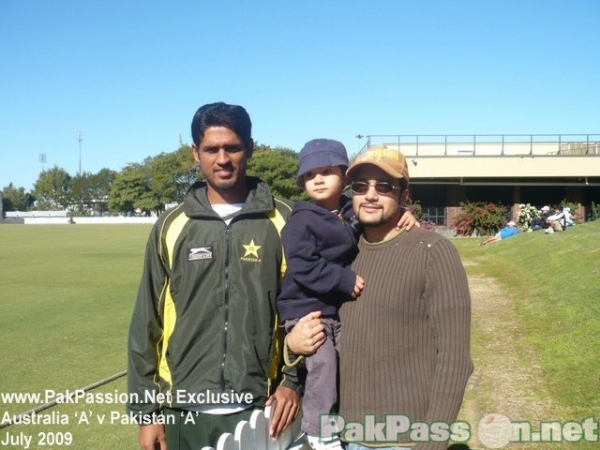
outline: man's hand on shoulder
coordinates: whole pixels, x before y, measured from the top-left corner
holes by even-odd
[[[396,229],[399,230],[405,227],[406,231],[410,231],[413,227],[419,228],[422,226],[416,218],[408,209],[404,208],[403,212],[397,225],[396,224]]]

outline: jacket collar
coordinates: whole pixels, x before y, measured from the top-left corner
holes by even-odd
[[[246,181],[248,188],[248,194],[240,214],[251,213],[265,213],[271,211],[274,207],[274,201],[268,184],[258,178],[247,176]],[[207,217],[219,217],[212,208],[207,197],[207,184],[205,180],[195,182],[189,189],[184,200],[184,209],[187,216],[192,218]]]

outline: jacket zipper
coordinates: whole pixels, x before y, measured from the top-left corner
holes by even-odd
[[[230,253],[229,249],[230,239],[230,230],[229,225],[226,225],[225,246],[225,286],[224,311],[224,324],[223,351],[221,367],[221,391],[225,392],[225,363],[227,352],[227,340],[229,316],[229,261]]]

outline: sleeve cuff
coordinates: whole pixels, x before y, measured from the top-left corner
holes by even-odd
[[[293,353],[292,353],[287,344],[287,334],[284,339],[284,348],[283,352],[284,362],[287,367],[295,367],[299,362],[303,360],[304,357],[302,355],[298,356]]]

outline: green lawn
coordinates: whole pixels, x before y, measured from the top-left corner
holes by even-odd
[[[81,388],[126,369],[126,349],[127,331],[142,267],[143,253],[151,225],[58,225],[0,226],[0,278],[2,282],[0,292],[0,327],[4,352],[0,368],[0,392],[44,393],[47,389],[59,392]],[[135,448],[136,428],[105,423],[101,426],[94,422],[77,424],[75,414],[90,409],[96,414],[124,411],[124,404],[100,405],[62,404],[43,413],[58,412],[69,415],[69,425],[15,425],[1,431],[34,433],[34,440],[39,432],[71,431],[74,435],[73,448],[102,449]],[[36,406],[30,403],[2,403],[1,411],[17,414]],[[125,391],[124,377],[100,389]]]
[[[472,273],[495,278],[503,287],[514,302],[516,313],[522,330],[526,330],[526,340],[534,349],[557,409],[565,414],[560,419],[580,420],[594,414],[598,417],[600,408],[600,220],[570,228],[566,231],[547,235],[541,231],[530,233],[521,233],[509,239],[483,247],[478,246],[480,240],[470,239],[457,239],[453,241],[464,259],[478,262],[467,269]]]
[[[143,253],[150,225],[79,225],[36,226],[0,225],[0,328],[3,351],[0,366],[0,393],[41,393],[50,389],[60,392],[86,386],[125,369],[127,331],[142,267]],[[508,240],[480,248],[478,239],[453,239],[463,259],[479,262],[468,269],[478,274],[496,278],[515,301],[516,312],[531,345],[535,348],[553,398],[564,412],[564,420],[578,420],[600,412],[600,303],[600,221],[577,226],[561,234],[522,233]],[[60,404],[44,413],[56,412],[69,418],[67,425],[16,425],[0,430],[0,439],[8,430],[12,433],[26,432],[36,439],[39,432],[71,432],[73,438],[72,449],[136,449],[136,427],[109,420],[111,415],[124,412],[124,404],[80,404]],[[2,402],[0,411],[16,415],[36,405]],[[93,392],[125,392],[125,379],[121,378]],[[81,421],[84,413],[89,422]],[[104,423],[98,421],[104,414]]]

